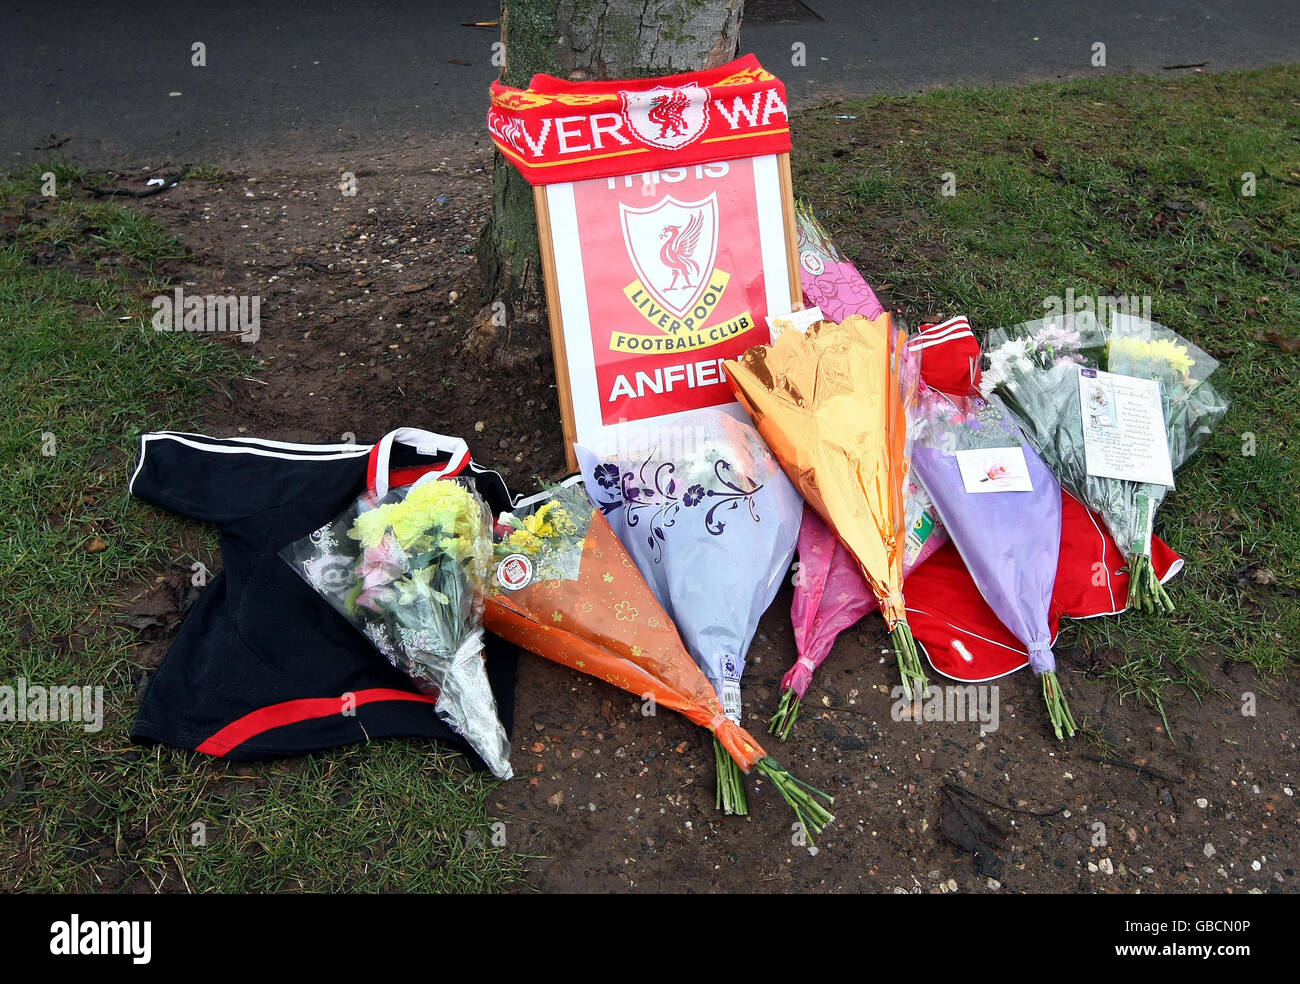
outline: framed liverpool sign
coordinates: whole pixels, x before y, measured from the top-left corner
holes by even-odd
[[[770,155],[547,186],[536,190],[553,343],[563,399],[571,415],[565,426],[567,442],[591,443],[605,428],[733,402],[719,365],[754,345],[768,342],[766,314],[788,312],[798,295],[798,273],[783,203],[791,200],[781,158]]]
[[[799,298],[799,271],[788,155],[789,137],[783,87],[751,57],[710,72],[661,79],[575,84],[538,76],[528,91],[494,89],[494,111],[489,120],[497,144],[533,184],[564,434],[571,467],[574,442],[592,445],[619,427],[667,425],[697,409],[734,403],[720,364],[769,339],[766,315],[788,313]],[[498,103],[516,108],[513,115],[498,111]]]

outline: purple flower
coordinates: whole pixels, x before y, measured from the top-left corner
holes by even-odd
[[[700,503],[703,499],[705,495],[705,490],[703,486],[699,484],[693,484],[684,493],[682,499],[683,504],[688,507],[692,507]]]
[[[611,463],[605,463],[597,466],[594,471],[594,476],[598,484],[603,488],[608,489],[612,489],[617,486],[619,478],[619,470],[617,466]]]

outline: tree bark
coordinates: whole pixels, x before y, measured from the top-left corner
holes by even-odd
[[[533,75],[540,72],[574,80],[641,77],[670,74],[717,66],[735,58],[744,0],[502,0],[500,19],[504,59],[500,78],[508,85],[526,88]],[[494,161],[491,217],[480,234],[477,256],[488,295],[475,329],[480,345],[513,362],[549,347],[544,315],[544,299],[532,189],[498,151]],[[508,345],[495,344],[503,321],[508,328]]]

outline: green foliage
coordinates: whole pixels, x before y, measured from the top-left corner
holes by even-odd
[[[0,732],[0,889],[38,891],[160,890],[165,891],[493,891],[519,878],[524,858],[495,843],[485,799],[495,785],[424,742],[385,742],[292,761],[239,767],[165,748],[135,749],[128,739],[140,675],[138,636],[119,619],[120,597],[170,563],[216,565],[215,532],[131,500],[126,489],[143,431],[196,426],[204,416],[204,397],[230,375],[255,371],[231,348],[194,334],[154,332],[149,323],[149,299],[165,287],[154,273],[183,249],[157,221],[134,210],[76,196],[80,173],[65,169],[56,200],[39,198],[42,166],[0,180],[0,213],[20,218],[0,242],[0,445],[0,496],[6,504],[0,520],[0,683],[104,687],[104,730],[87,733],[79,723],[7,723]]]

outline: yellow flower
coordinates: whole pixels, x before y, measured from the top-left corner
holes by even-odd
[[[543,544],[537,536],[525,529],[513,531],[506,541],[512,549],[529,554],[535,554]]]
[[[366,511],[357,516],[348,535],[361,543],[363,547],[370,548],[378,546],[391,523],[391,503]]]
[[[563,619],[563,614],[558,611],[553,611],[552,616],[553,621],[557,623],[561,622]]]
[[[614,578],[612,573],[607,572],[603,574],[603,580],[607,583],[613,582]]]
[[[617,620],[631,622],[635,620],[639,613],[638,609],[632,606],[628,601],[624,600],[614,606],[615,614]]]
[[[414,571],[406,578],[394,582],[399,592],[398,605],[406,606],[411,605],[427,597],[432,599],[440,605],[448,605],[450,600],[447,595],[433,588],[431,582],[434,571],[430,568],[423,568]]]
[[[1164,363],[1183,376],[1188,375],[1195,362],[1190,356],[1186,346],[1178,344],[1171,339],[1161,338],[1146,340],[1136,337],[1117,336],[1111,339],[1108,348],[1108,357],[1119,355],[1134,361],[1142,361]]]
[[[399,545],[409,554],[438,551],[460,564],[476,559],[481,567],[490,561],[491,544],[486,535],[484,508],[476,497],[462,485],[449,481],[433,481],[411,488],[403,500],[383,504],[357,516],[348,535],[366,547],[378,546],[390,528]]]
[[[549,537],[554,535],[553,527],[543,519],[541,513],[536,513],[524,518],[523,523],[523,530],[536,537],[541,538]]]
[[[432,529],[439,529],[446,535],[456,535],[473,530],[479,525],[481,514],[480,507],[470,492],[458,483],[450,481],[430,481],[412,488],[404,500],[396,505],[398,515],[393,527],[403,545],[423,532]]]

